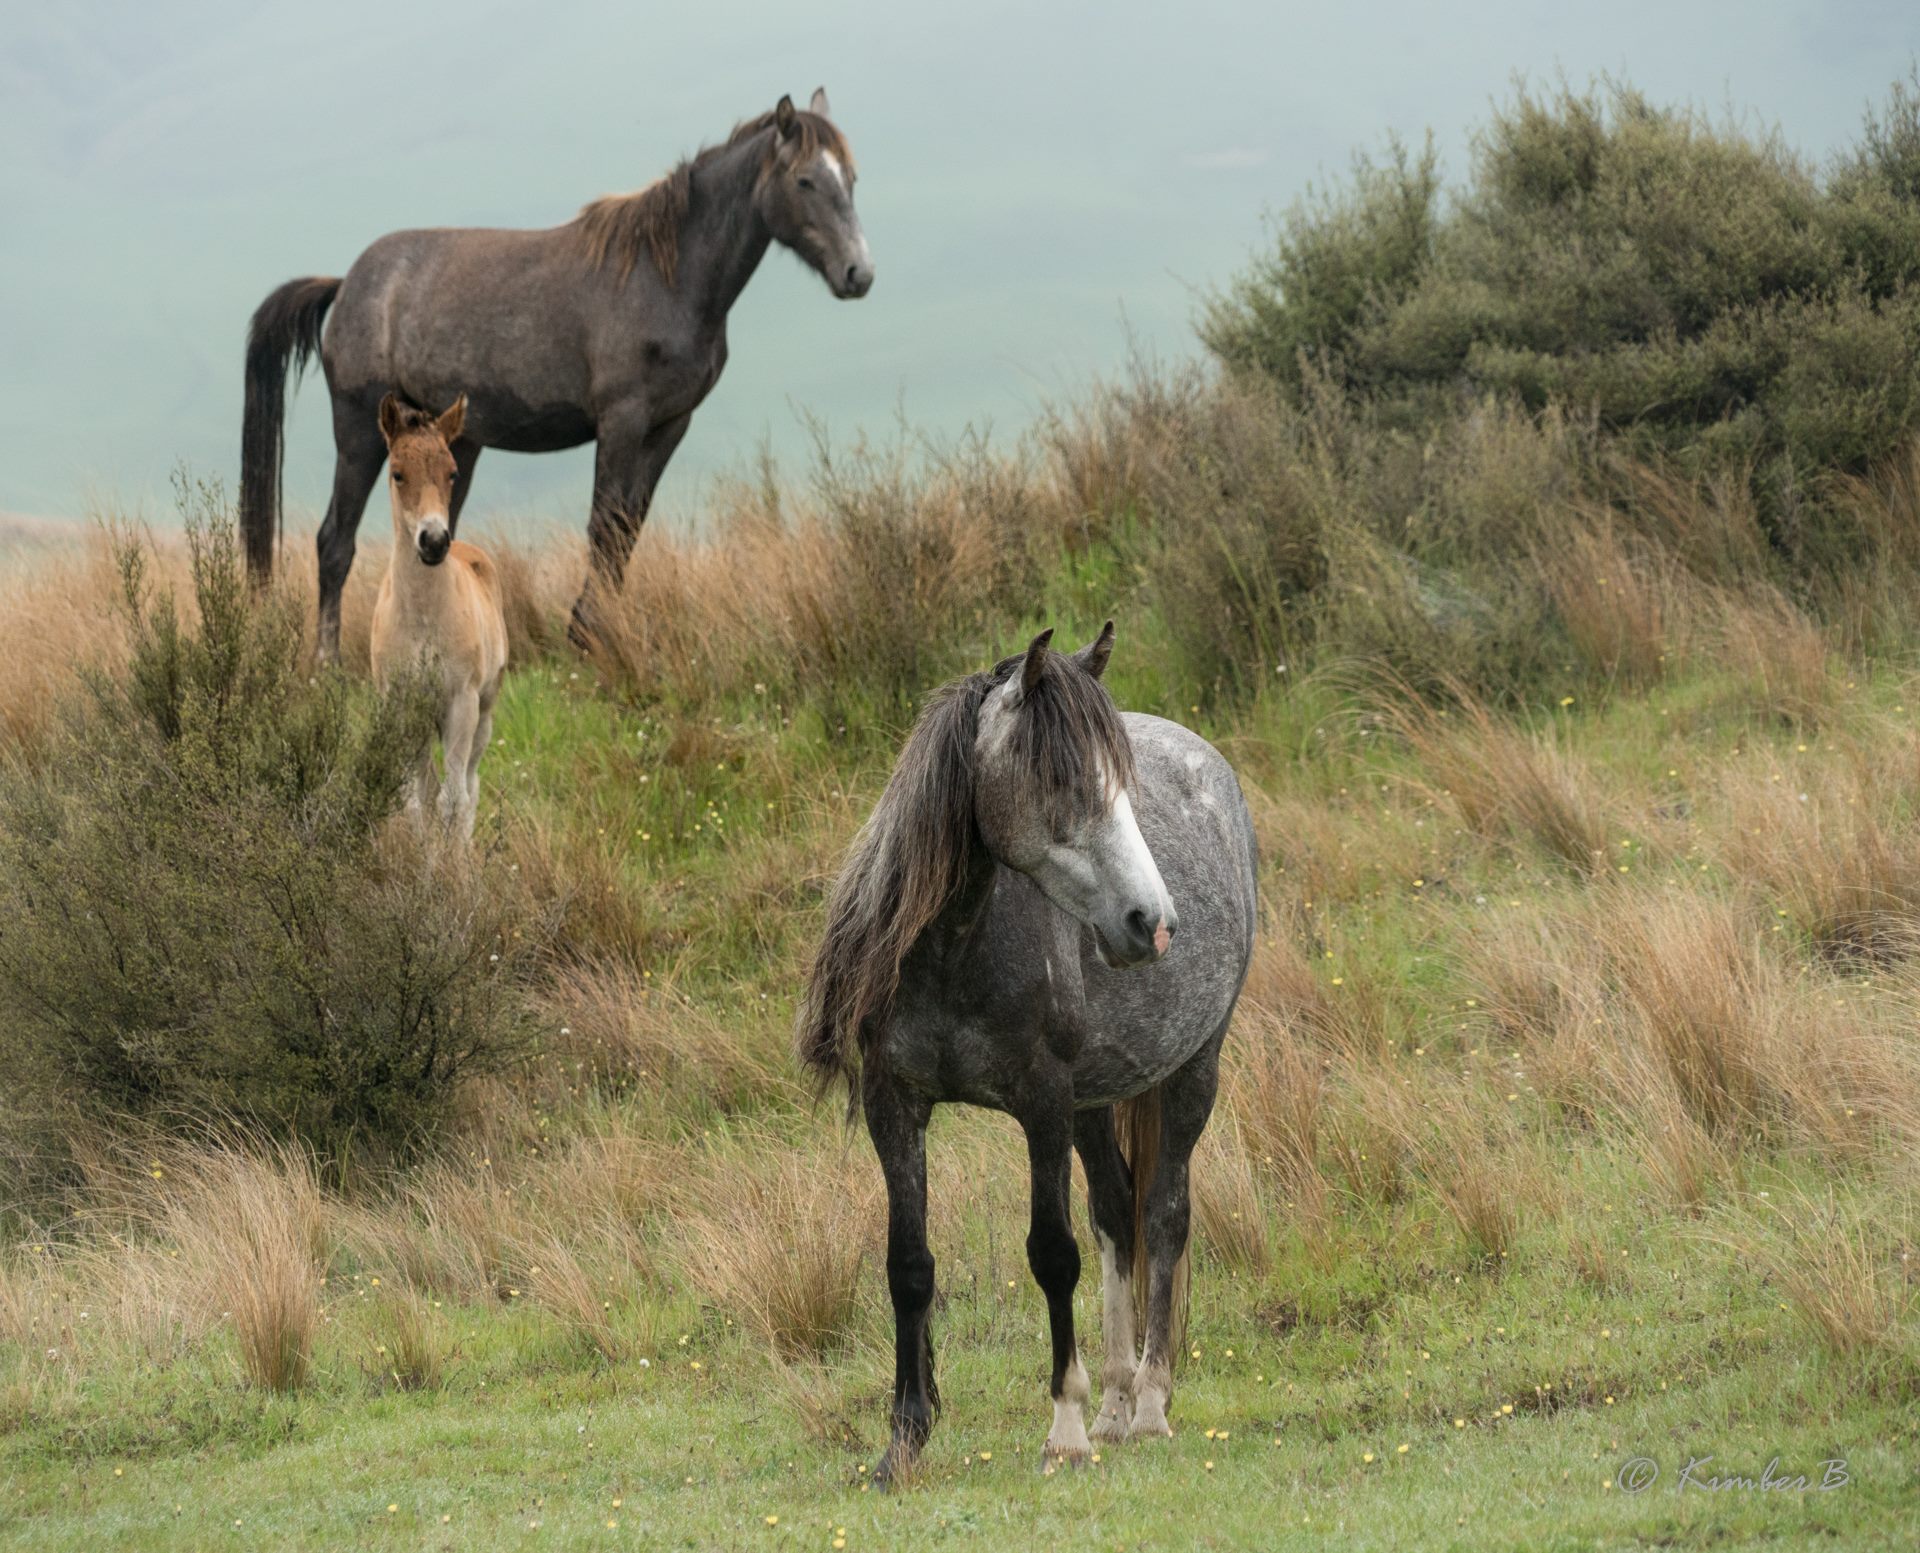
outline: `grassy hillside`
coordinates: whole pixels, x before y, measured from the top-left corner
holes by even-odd
[[[854,448],[724,494],[699,538],[650,530],[601,649],[583,661],[560,643],[582,551],[496,540],[516,657],[484,771],[479,849],[470,867],[432,872],[387,821],[383,717],[362,676],[311,678],[284,633],[312,609],[304,539],[279,601],[253,607],[163,543],[146,564],[181,592],[180,635],[128,627],[104,543],[9,573],[0,621],[0,803],[92,862],[82,905],[31,870],[27,827],[0,846],[0,1171],[0,1516],[19,1547],[394,1546],[1271,1546],[1912,1545],[1920,1377],[1920,1039],[1920,616],[1920,461],[1904,434],[1875,459],[1796,471],[1788,509],[1773,466],[1635,439],[1571,397],[1538,404],[1458,378],[1420,404],[1345,380],[1323,359],[1289,382],[1258,370],[1142,369],[1013,448]],[[1051,624],[1078,641],[1113,615],[1121,633],[1107,681],[1120,703],[1194,724],[1232,757],[1259,828],[1265,920],[1196,1171],[1194,1307],[1168,1444],[1107,1450],[1084,1472],[1044,1477],[1045,1311],[1025,1269],[1024,1159],[1004,1118],[940,1114],[929,1155],[943,1415],[916,1483],[888,1497],[864,1484],[884,1437],[891,1366],[879,1179],[864,1140],[803,1090],[786,1049],[794,1001],[830,877],[925,693]],[[331,1067],[257,1073],[297,1026],[230,948],[259,943],[258,878],[392,912],[411,899],[504,1032],[485,1062],[339,1127]],[[73,1014],[17,951],[69,911],[76,935],[123,922]],[[287,964],[340,998],[412,960],[409,935],[366,933],[357,959],[316,929]],[[383,557],[370,545],[349,590],[346,641],[360,652]],[[168,1061],[207,1031],[177,1012],[214,985],[218,1063]],[[1791,510],[1826,535],[1815,563],[1779,524]],[[335,827],[319,873],[296,845],[320,816]],[[134,801],[168,818],[148,849],[125,816]],[[1082,1284],[1082,1343],[1097,1374],[1093,1289]],[[213,844],[194,817],[231,822],[245,849]],[[124,880],[98,847],[140,846]]]

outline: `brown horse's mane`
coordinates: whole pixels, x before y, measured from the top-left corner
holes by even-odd
[[[937,690],[915,725],[883,793],[853,843],[832,894],[825,933],[813,963],[796,1033],[797,1054],[825,1086],[839,1079],[849,1084],[849,1103],[871,1023],[891,1010],[906,955],[964,883],[973,848],[975,739],[981,705],[1024,661],[1017,655]],[[1031,773],[1037,800],[1055,818],[1096,799],[1105,783],[1133,786],[1132,747],[1117,708],[1101,683],[1069,654],[1047,653],[1038,683],[1028,691],[1009,729],[1006,754],[1015,769]]]
[[[584,206],[574,221],[593,265],[617,264],[622,280],[631,273],[643,255],[650,259],[669,288],[675,283],[680,233],[690,208],[693,173],[714,157],[773,126],[777,109],[739,123],[721,146],[707,147],[639,191],[601,196]],[[853,175],[852,153],[839,129],[830,120],[811,112],[796,110],[793,140],[796,162],[804,165],[824,150],[832,152]],[[763,178],[773,166],[781,144],[778,136],[770,138],[760,172]]]

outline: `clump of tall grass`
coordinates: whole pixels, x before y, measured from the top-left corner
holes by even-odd
[[[747,1141],[715,1146],[700,1163],[700,1173],[683,1188],[683,1206],[675,1226],[675,1255],[684,1278],[704,1299],[728,1313],[780,1355],[790,1358],[823,1352],[844,1339],[856,1314],[859,1277],[879,1222],[875,1173],[848,1160],[805,1155],[779,1143]]]

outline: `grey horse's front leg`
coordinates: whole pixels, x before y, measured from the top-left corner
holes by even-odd
[[[1116,1140],[1112,1107],[1077,1112],[1075,1119],[1075,1142],[1086,1176],[1091,1217],[1101,1258],[1103,1320],[1102,1391],[1099,1409],[1090,1431],[1094,1441],[1115,1442],[1126,1439],[1132,1420],[1132,1384],[1138,1360],[1133,1286],[1134,1230],[1131,1174]]]
[[[908,1475],[929,1435],[939,1407],[929,1323],[935,1287],[935,1264],[926,1239],[925,1132],[931,1107],[904,1094],[884,1077],[869,1077],[862,1092],[865,1121],[886,1181],[888,1200],[887,1276],[896,1321],[896,1372],[893,1396],[890,1443],[874,1474],[874,1482],[884,1488]]]
[[[596,612],[619,597],[629,559],[661,474],[690,424],[691,411],[658,425],[646,425],[640,412],[603,417],[598,432],[593,503],[589,520],[590,572],[574,607],[568,635],[575,648],[586,651],[595,639]]]
[[[1072,1303],[1082,1263],[1071,1225],[1070,1198],[1073,1113],[1071,1083],[1047,1087],[1021,1117],[1030,1153],[1031,1217],[1027,1248],[1030,1269],[1047,1300],[1052,1350],[1050,1393],[1054,1415],[1042,1458],[1043,1464],[1081,1464],[1091,1452],[1084,1421],[1084,1407],[1091,1390],[1077,1350]]]

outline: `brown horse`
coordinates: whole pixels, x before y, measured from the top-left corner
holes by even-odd
[[[425,661],[439,677],[445,776],[439,787],[439,809],[449,828],[470,837],[477,808],[479,762],[490,740],[492,716],[507,662],[507,635],[499,576],[490,559],[478,547],[452,539],[450,511],[458,467],[452,450],[461,437],[468,403],[463,396],[436,419],[387,395],[379,406],[377,424],[390,454],[394,546],[391,564],[380,590],[372,622],[371,660],[375,678],[383,687],[414,665]],[[408,807],[419,817],[433,798],[436,776],[430,743],[421,753]]]
[[[337,658],[341,590],[352,564],[357,526],[385,457],[374,409],[389,392],[417,407],[471,395],[463,430],[452,446],[456,472],[446,518],[455,527],[482,447],[537,453],[597,442],[590,534],[594,569],[574,611],[572,636],[585,645],[595,581],[616,590],[658,479],[727,360],[726,316],[774,241],[798,253],[842,299],[865,296],[875,274],[853,200],[854,162],[821,89],[803,113],[788,98],[638,193],[596,200],[566,225],[545,230],[435,229],[392,233],[369,246],[344,277],[293,280],[270,294],[253,316],[247,353],[239,512],[254,575],[270,572],[278,530],[286,377],[319,355],[331,394],[336,458],[332,495],[319,536],[319,655]]]

